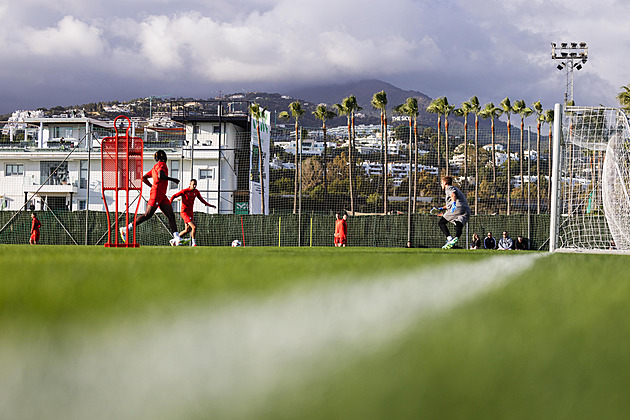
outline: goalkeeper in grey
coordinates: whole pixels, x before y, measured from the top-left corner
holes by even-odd
[[[463,228],[470,216],[471,211],[465,196],[457,187],[453,186],[453,178],[449,176],[444,176],[441,180],[441,186],[445,193],[446,206],[442,208],[443,212],[437,224],[446,237],[447,241],[443,248],[448,249],[452,248],[459,240],[462,234]],[[449,222],[455,224],[455,235],[451,236],[449,229],[447,225]]]

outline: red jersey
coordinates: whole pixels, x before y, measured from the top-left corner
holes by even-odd
[[[182,204],[181,213],[193,214],[193,207],[195,198],[198,198],[201,202],[207,206],[210,206],[210,204],[204,200],[199,192],[196,188],[192,189],[189,187],[178,192],[171,197],[171,203],[176,198],[180,196],[182,197]]]
[[[159,174],[160,171],[163,171],[166,176],[168,176],[168,168],[166,162],[157,162],[153,167],[151,171],[144,175],[147,176],[151,176],[153,181],[151,189],[151,196],[156,197],[160,195],[165,195],[168,188],[168,180],[164,179],[160,179]]]
[[[31,232],[35,232],[39,233],[41,225],[41,224],[37,218],[33,218],[32,221],[32,225]]]

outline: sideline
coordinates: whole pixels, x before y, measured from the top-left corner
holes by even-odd
[[[79,338],[62,349],[52,350],[43,343],[36,343],[8,360],[0,360],[0,412],[10,419],[162,419],[183,418],[211,410],[214,418],[250,418],[269,403],[270,395],[302,385],[316,377],[325,377],[346,361],[378,350],[419,322],[447,311],[509,281],[548,253],[532,253],[521,255],[501,255],[474,262],[441,266],[419,272],[406,272],[394,278],[363,279],[359,281],[303,287],[261,300],[247,299],[204,310],[183,310],[178,319],[154,321],[145,325],[122,325]]]

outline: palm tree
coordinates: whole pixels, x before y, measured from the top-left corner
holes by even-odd
[[[524,152],[523,148],[524,142],[524,119],[533,113],[532,109],[526,106],[525,100],[516,100],[511,110],[516,114],[519,114],[521,119],[520,132],[520,153],[519,157],[520,167],[521,194],[522,199],[524,195],[524,180],[523,178],[524,174],[523,170]],[[528,202],[529,204],[529,197]]]
[[[491,118],[491,135],[492,155],[492,159],[493,185],[497,184],[496,183],[496,172],[495,141],[495,127],[494,120],[501,115],[501,109],[497,107],[491,102],[486,104],[485,104],[484,108],[480,111],[479,115],[484,119]]]
[[[500,104],[502,110],[502,114],[505,114],[507,117],[507,215],[510,215],[511,201],[511,171],[510,167],[511,161],[511,119],[512,109],[510,100],[507,96]]]
[[[451,114],[455,107],[449,104],[447,98],[443,96],[443,102],[442,111],[444,115],[445,119],[444,123],[445,127],[445,147],[446,175],[449,175],[450,164],[449,161],[449,156],[448,133],[448,116]]]
[[[440,159],[440,145],[441,147],[440,141],[441,121],[441,117],[443,113],[442,111],[443,107],[443,98],[437,98],[432,101],[426,109],[426,112],[431,113],[437,114],[438,118],[437,125],[437,161],[438,175],[439,177]]]
[[[388,149],[387,134],[387,117],[386,112],[387,102],[387,97],[385,91],[381,91],[374,94],[371,103],[374,108],[380,110],[381,128],[381,144],[383,152],[383,174],[384,184],[383,193],[384,201],[383,213],[387,215],[387,204],[388,200],[387,185],[387,177],[388,173],[387,162]]]
[[[551,200],[551,187],[552,165],[553,148],[552,135],[552,129],[554,121],[554,109],[549,109],[544,112],[544,122],[548,123],[549,135],[548,133],[549,141],[548,164],[548,170],[549,176],[548,180],[549,184],[548,189],[548,203],[547,207],[549,213],[549,208]]]
[[[289,108],[291,115],[286,111],[281,112],[278,116],[282,119],[288,120],[289,118],[293,117],[295,121],[295,142],[296,146],[295,151],[295,164],[294,193],[294,199],[293,214],[297,213],[297,202],[299,181],[298,160],[298,143],[299,145],[299,151],[301,154],[301,142],[299,138],[299,118],[306,112],[299,101],[294,101],[289,104]]]
[[[616,98],[619,102],[624,112],[630,112],[630,84],[621,87],[622,91],[618,94]]]
[[[256,122],[257,139],[258,143],[259,174],[261,189],[261,212],[264,216],[265,212],[265,191],[264,186],[262,152],[263,151],[262,147],[260,131],[260,123],[263,119],[267,108],[261,108],[259,104],[254,103],[249,106],[249,112]]]
[[[478,166],[478,121],[481,110],[481,107],[477,96],[473,96],[468,101],[470,105],[471,112],[475,114],[475,215],[477,215],[478,197],[478,193],[479,179],[478,175],[479,171]]]
[[[467,137],[468,125],[468,116],[472,111],[472,105],[468,100],[462,103],[461,108],[454,109],[453,112],[456,116],[464,116],[464,139],[465,151],[464,170],[465,186],[468,182],[468,141]]]
[[[537,155],[537,214],[540,214],[540,202],[541,198],[540,193],[540,149],[541,127],[541,123],[544,121],[543,116],[543,106],[539,100],[531,105],[531,108],[536,117],[537,127],[537,146],[536,144]]]
[[[416,209],[417,179],[417,119],[419,112],[417,98],[411,97],[407,99],[406,103],[399,105],[394,108],[394,112],[400,114],[409,116],[409,156],[409,173],[408,177],[409,183],[409,213],[415,213]],[[413,208],[411,205],[412,193],[411,181],[412,166],[414,166],[413,172],[414,178]],[[412,144],[415,144],[415,163],[412,159]]]
[[[354,127],[355,113],[362,109],[358,104],[355,94],[344,98],[340,104],[335,104],[339,115],[343,115],[347,116],[349,139],[348,165],[349,169],[349,191],[350,197],[351,215],[354,215],[353,177],[353,153],[352,153],[354,146]]]
[[[316,118],[322,121],[322,126],[324,143],[323,158],[324,191],[325,195],[329,194],[328,193],[327,184],[327,168],[326,164],[327,154],[327,150],[326,121],[333,118],[337,116],[337,115],[334,111],[328,110],[324,104],[321,104],[316,107],[316,110],[312,112]]]

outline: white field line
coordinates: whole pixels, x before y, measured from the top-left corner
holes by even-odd
[[[357,355],[377,351],[410,327],[473,298],[529,268],[540,254],[495,256],[478,262],[454,264],[414,273],[407,272],[392,278],[369,279],[298,288],[290,292],[263,299],[245,299],[211,308],[183,309],[175,319],[159,319],[140,325],[122,325],[103,331],[88,333],[58,348],[35,341],[26,348],[9,349],[0,341],[0,414],[6,419],[173,419],[210,409],[221,418],[249,418],[266,403],[272,393],[298,386],[313,378],[328,374]]]

